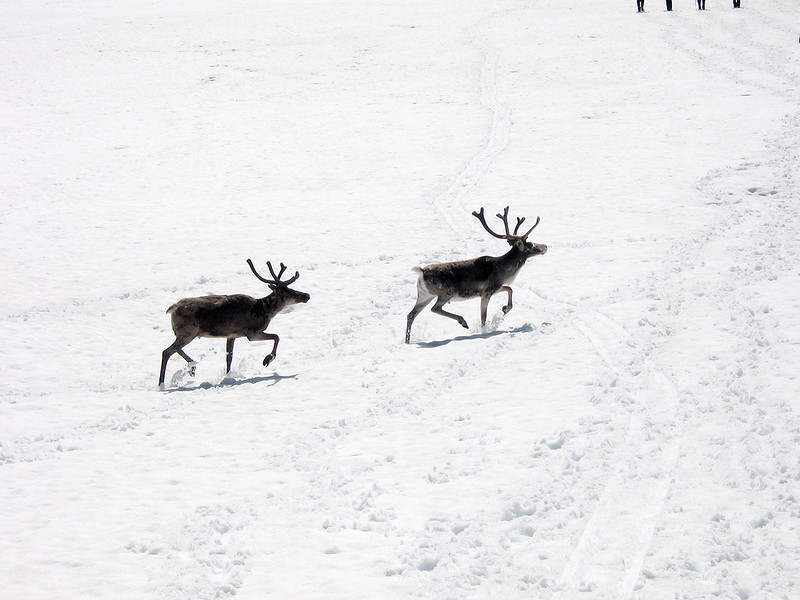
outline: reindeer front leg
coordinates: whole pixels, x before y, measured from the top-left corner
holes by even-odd
[[[232,360],[234,344],[236,338],[227,338],[226,347],[226,373],[230,372]]]
[[[275,334],[260,332],[259,333],[248,335],[248,340],[253,341],[273,341],[274,344],[271,352],[264,358],[263,363],[264,367],[268,366],[276,356],[276,351],[278,346],[279,338],[280,337]]]
[[[489,301],[493,294],[487,293],[481,296],[481,304],[480,308],[481,312],[481,323],[482,327],[485,327],[487,317]],[[508,295],[508,303],[502,309],[503,313],[506,314],[510,311],[513,306],[512,301],[512,289],[508,286],[503,286],[496,292],[505,291]]]
[[[502,309],[504,314],[506,314],[513,308],[512,299],[512,289],[508,286],[503,286],[500,291],[506,291],[508,295],[508,303]]]
[[[488,308],[488,304],[492,294],[485,294],[481,296],[480,313],[481,311],[481,326],[485,327],[486,323]]]

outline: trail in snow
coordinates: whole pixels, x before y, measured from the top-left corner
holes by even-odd
[[[625,436],[610,459],[607,471],[609,478],[563,572],[562,583],[568,595],[577,591],[597,593],[603,597],[629,598],[639,583],[642,567],[669,490],[681,442],[680,424],[676,425],[679,397],[674,385],[631,338],[619,324],[598,313],[576,315],[578,328],[591,342],[595,350],[616,374],[611,386],[620,390],[616,400],[626,406],[629,413]]]
[[[446,191],[438,195],[434,200],[434,204],[452,229],[464,237],[464,254],[477,251],[473,242],[475,229],[470,215],[477,207],[470,209],[464,203],[465,198],[471,198],[482,176],[508,144],[511,121],[510,109],[498,101],[496,85],[496,72],[500,55],[499,49],[491,46],[481,33],[481,29],[499,17],[505,17],[519,9],[508,9],[484,18],[467,29],[464,33],[470,44],[477,48],[482,57],[479,81],[479,98],[481,106],[487,110],[490,116],[489,128],[486,134],[484,147],[470,159],[463,169],[458,173]]]
[[[643,582],[665,574],[653,568],[653,556],[661,553],[661,536],[669,537],[676,517],[685,522],[683,489],[686,463],[697,459],[688,447],[709,420],[697,406],[698,398],[686,388],[686,374],[674,371],[670,354],[682,350],[664,339],[708,335],[709,360],[720,365],[715,376],[701,376],[699,383],[713,397],[717,394],[748,406],[759,394],[758,411],[745,417],[749,410],[735,409],[736,418],[747,424],[742,437],[718,441],[729,448],[699,472],[709,475],[708,486],[713,489],[716,471],[730,464],[746,465],[763,461],[763,436],[786,418],[788,407],[781,398],[774,406],[755,381],[743,382],[748,374],[763,371],[765,358],[784,364],[795,351],[786,349],[788,339],[777,332],[766,297],[761,304],[741,287],[713,283],[713,272],[727,263],[717,252],[725,253],[744,288],[755,291],[799,271],[796,256],[786,256],[783,235],[797,235],[797,219],[786,200],[799,196],[792,175],[798,160],[793,141],[798,139],[797,116],[785,118],[780,136],[773,144],[775,151],[766,164],[748,163],[708,174],[698,186],[708,203],[719,206],[719,219],[689,245],[680,245],[666,262],[672,268],[646,282],[640,294],[663,301],[676,322],[642,320],[633,337],[613,344],[624,373],[641,380],[648,370],[654,379],[637,391],[647,415],[641,423],[633,412],[625,453],[630,457],[611,471],[617,473],[605,491],[578,544],[564,575],[569,590],[596,591],[602,597],[630,598],[634,591],[646,598],[662,589]],[[714,75],[728,77],[744,88],[763,89],[776,96],[793,96],[785,82],[798,80],[796,73],[784,70],[773,46],[751,40],[741,52],[740,30],[733,34],[718,22],[712,28],[682,16],[680,26],[664,30],[667,40],[702,64],[724,54],[737,56],[750,68],[736,71],[713,68]],[[732,531],[712,525],[710,535],[720,547],[712,551],[709,567],[702,566],[707,557],[672,557],[683,577],[707,579],[708,590],[715,595],[734,588],[741,598],[756,592],[750,570],[732,567],[739,560],[758,562],[741,528],[748,526],[740,522]],[[773,481],[776,499],[762,506],[782,506],[793,481]],[[620,334],[620,324],[595,314],[587,316],[595,323],[612,323],[611,329],[599,338],[607,342]],[[605,359],[611,361],[596,333],[587,328],[585,332]],[[748,525],[757,529],[769,524],[756,510]],[[733,315],[731,325],[716,319],[719,303],[727,304],[723,315]],[[713,329],[736,332],[720,347]],[[746,468],[745,481],[775,469]],[[718,513],[708,518],[731,525],[736,516]],[[748,181],[781,181],[776,187],[747,184]],[[728,344],[741,345],[732,357],[723,355]],[[783,569],[767,559],[761,569]],[[637,469],[654,470],[651,480]],[[632,360],[625,354],[634,347],[637,356]],[[683,442],[683,431],[690,431],[688,442]],[[780,289],[792,297],[784,281]],[[681,330],[687,322],[694,331]],[[688,541],[672,544],[678,549]],[[629,520],[639,536],[630,531]],[[650,365],[643,374],[642,362]],[[615,549],[627,545],[628,552]],[[796,438],[791,428],[785,433]]]
[[[606,469],[609,482],[603,489],[567,562],[559,584],[567,598],[578,592],[591,592],[600,597],[629,598],[654,574],[648,567],[655,535],[660,533],[665,510],[675,510],[670,495],[677,465],[688,456],[682,451],[683,429],[696,426],[690,403],[686,404],[686,389],[675,383],[675,376],[659,348],[658,339],[674,334],[673,326],[641,319],[632,337],[620,323],[596,311],[568,305],[567,312],[604,362],[617,374],[610,386],[621,389],[619,400],[630,412],[625,441],[614,450]],[[738,236],[728,213],[700,237],[702,241],[690,248],[683,244],[666,263],[674,266],[663,279],[648,279],[644,293],[653,298],[670,297],[680,304],[680,298],[723,298],[735,291],[730,288],[711,291],[707,288],[688,291],[684,273],[704,266],[706,244],[727,244]],[[714,69],[715,74],[732,78],[739,85],[764,90],[777,96],[794,96],[794,90],[786,87],[786,81],[796,81],[796,73],[783,70],[772,45],[761,46],[754,53],[747,43],[748,80],[737,72]],[[712,53],[740,56],[741,46],[727,48],[710,43],[695,23],[684,17],[680,36],[670,26],[665,36],[680,50],[702,63]],[[788,140],[797,139],[796,118],[786,119],[777,156],[771,161],[774,172],[766,175],[766,180],[789,180],[788,172],[797,161],[796,151]],[[778,190],[740,184],[742,172],[755,179],[765,178],[759,165],[745,165],[733,170],[739,186],[736,202],[743,202],[741,196],[778,200]],[[765,261],[759,249],[776,223],[772,222],[756,228],[751,248],[757,256],[756,269],[763,269],[763,263],[780,265],[775,272],[794,273],[797,268],[776,255]],[[728,209],[729,199],[721,200],[720,187],[727,189],[726,196],[731,196],[730,172],[712,172],[700,190],[711,205],[720,202]],[[752,461],[740,448],[752,447],[756,453],[764,450],[755,440],[774,429],[764,421],[752,429],[756,436],[738,447],[739,462],[745,464]],[[766,341],[755,319],[733,339],[753,340],[759,347]],[[713,570],[724,573],[718,585],[740,585],[740,594],[749,587],[718,566]],[[747,308],[732,311],[744,315],[767,314],[769,307]],[[784,198],[797,197],[797,190],[788,185],[781,190]],[[625,292],[619,291],[608,300],[612,305],[627,297]],[[686,307],[672,306],[669,311],[676,316]],[[783,248],[785,244],[772,242],[770,249]],[[785,222],[780,228],[796,231]],[[753,373],[764,367],[753,365]],[[713,181],[714,191],[705,186]],[[718,27],[713,30],[718,36],[722,30]],[[741,376],[741,367],[732,367]],[[743,556],[734,551],[729,557]],[[724,37],[728,44],[734,38]],[[784,215],[791,223],[793,216]]]

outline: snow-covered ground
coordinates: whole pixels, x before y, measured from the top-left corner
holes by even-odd
[[[691,0],[677,0],[670,14],[655,0],[637,15],[634,1],[558,0],[226,0],[6,0],[0,4],[0,240],[3,289],[0,324],[0,599],[404,598],[771,599],[800,597],[800,105],[800,6],[796,0],[745,0],[742,9],[714,0],[700,13]],[[269,343],[238,342],[230,376],[224,376],[224,341],[199,339],[186,348],[199,363],[193,379],[178,356],[170,359],[165,390],[156,387],[161,352],[173,339],[165,309],[178,298],[215,293],[267,294],[244,262],[284,261],[312,300],[275,318],[269,329],[282,337],[276,361],[262,368]],[[472,329],[426,311],[416,319],[410,346],[403,343],[406,315],[415,301],[414,266],[506,251],[470,214],[483,205],[491,215],[510,204],[512,214],[543,219],[531,238],[550,250],[526,264],[514,286],[515,308],[505,317],[496,298],[481,329],[477,300],[453,305]]]

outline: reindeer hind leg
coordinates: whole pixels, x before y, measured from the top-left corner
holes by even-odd
[[[196,362],[191,358],[182,350],[178,350],[177,353],[188,363],[189,369],[189,376],[194,377],[196,373]]]
[[[166,367],[168,361],[170,357],[175,351],[171,351],[171,347],[166,349],[162,353],[162,359],[160,369],[159,380],[158,385],[163,387],[165,377]]]
[[[195,361],[190,357],[181,349],[180,349],[175,352],[180,356],[185,359],[187,363],[194,363]]]
[[[443,307],[446,303],[450,301],[450,298],[439,296],[431,311],[435,313],[455,320],[464,328],[468,329],[469,327],[465,319],[461,316],[444,310]]]
[[[195,362],[181,349],[194,338],[187,339],[177,338],[174,342],[162,352],[162,359],[159,377],[159,386],[163,385],[165,377],[167,362],[172,355],[176,353],[186,360],[190,367],[190,373],[193,377],[195,373]]]
[[[413,322],[417,316],[434,298],[434,296],[424,294],[420,291],[415,305],[409,313],[407,317],[407,325],[405,339],[405,343],[409,345],[410,341],[411,329]]]

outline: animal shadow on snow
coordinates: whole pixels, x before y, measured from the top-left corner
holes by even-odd
[[[424,348],[436,348],[444,346],[454,342],[469,341],[479,339],[487,339],[498,336],[503,335],[523,333],[529,333],[535,330],[533,326],[529,324],[526,324],[512,329],[504,330],[497,330],[457,336],[453,338],[423,342],[416,342],[416,346]]]
[[[215,389],[229,387],[234,387],[249,384],[267,383],[271,386],[276,385],[283,380],[290,379],[296,379],[299,374],[285,375],[273,374],[275,375],[253,377],[245,379],[236,379],[228,375],[218,383],[206,382],[199,383],[195,385],[179,385],[161,390],[168,393],[193,391],[203,389]]]

